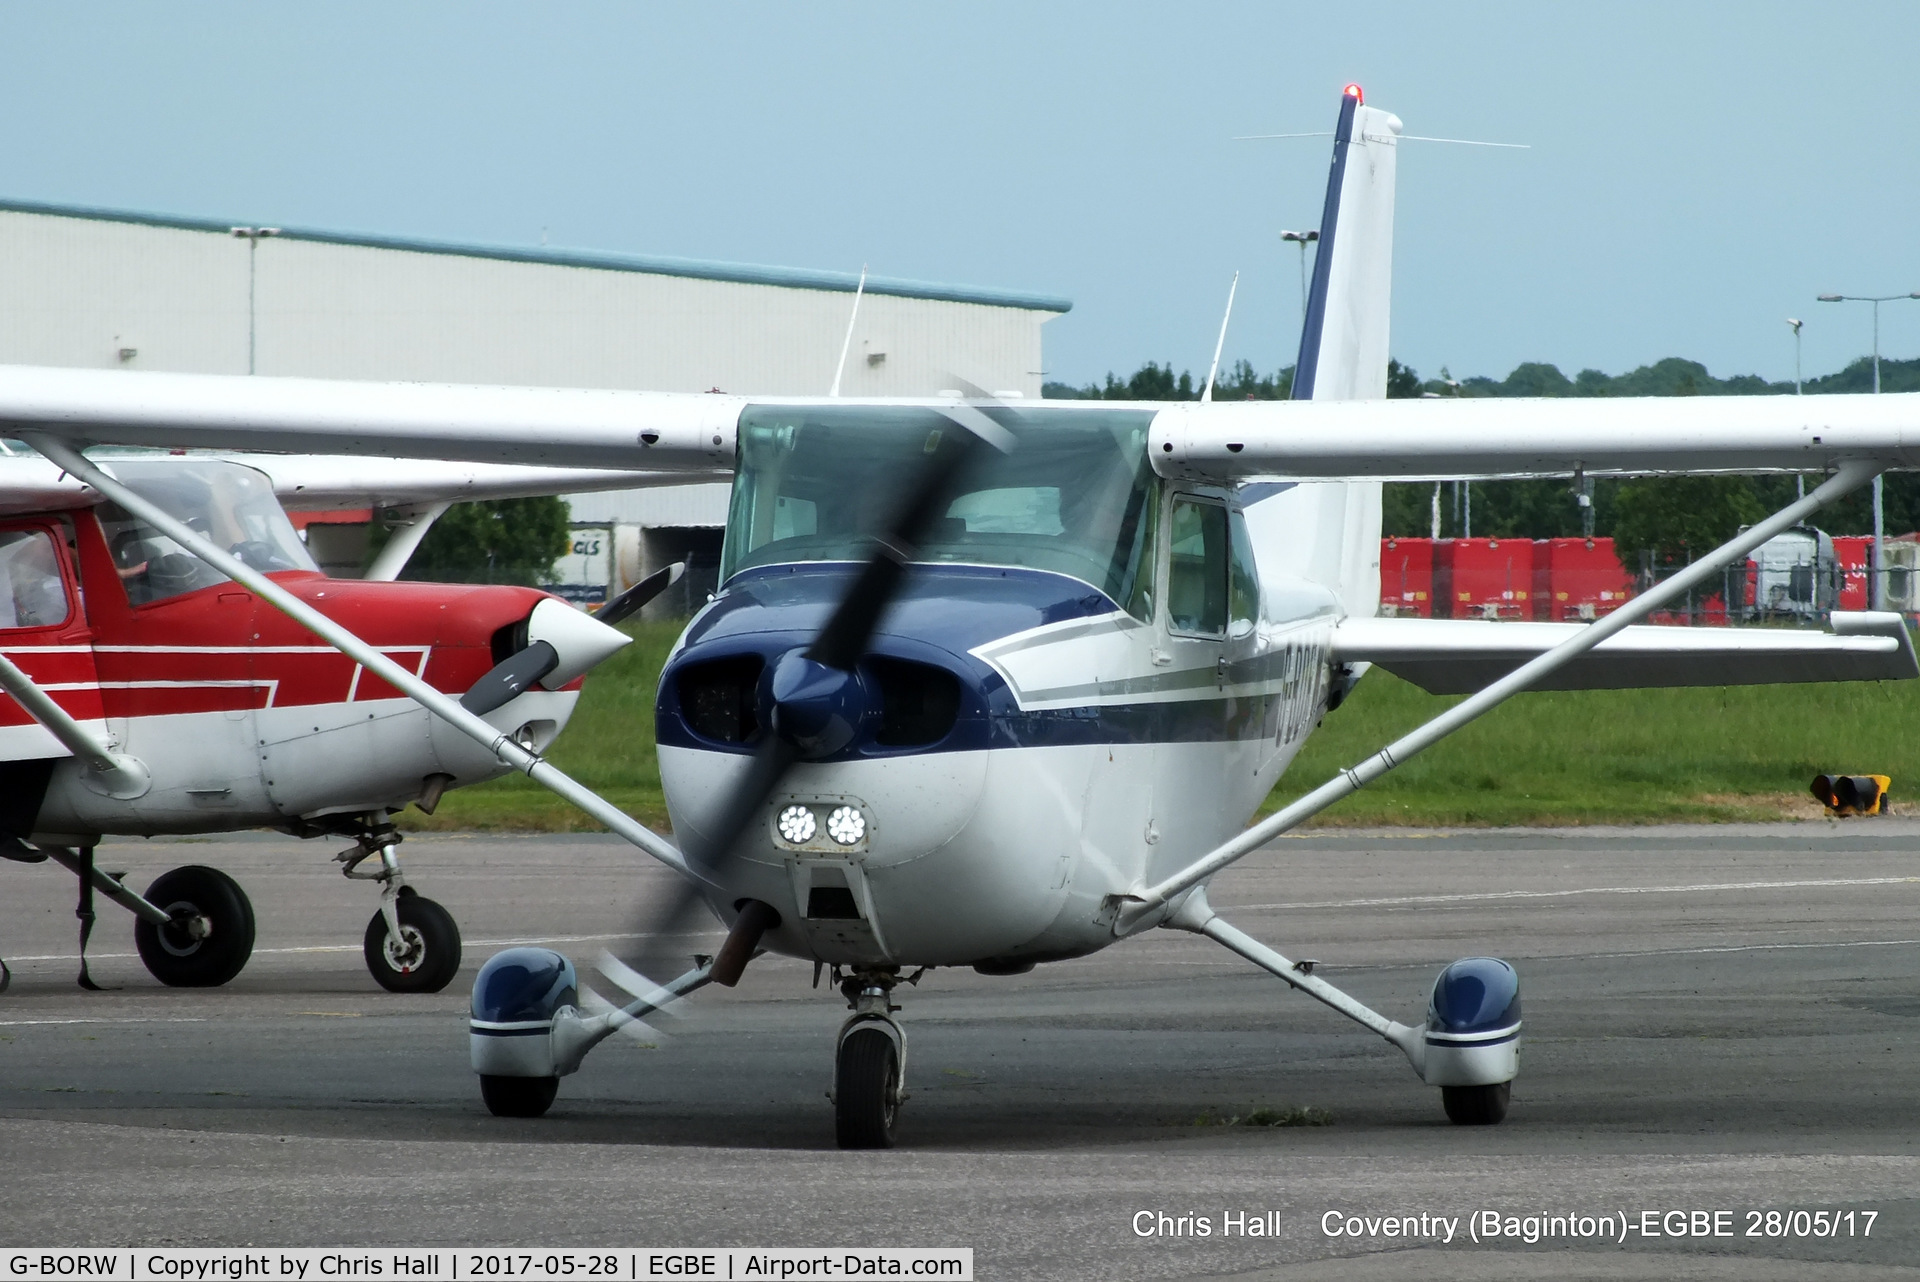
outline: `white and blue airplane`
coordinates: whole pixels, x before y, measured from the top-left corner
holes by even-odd
[[[962,966],[997,975],[1093,953],[1157,927],[1201,933],[1398,1047],[1456,1123],[1498,1123],[1519,1066],[1520,982],[1505,961],[1467,957],[1439,973],[1422,1014],[1406,1024],[1372,1009],[1215,914],[1206,887],[1234,862],[1521,690],[1913,678],[1920,668],[1899,615],[1834,614],[1831,632],[1638,627],[1642,618],[1883,469],[1920,467],[1920,396],[1386,402],[1393,197],[1399,121],[1349,89],[1342,99],[1293,402],[1266,403],[1000,403],[980,396],[850,400],[383,384],[0,368],[0,426],[291,614],[511,766],[552,787],[676,872],[729,932],[718,952],[674,979],[603,963],[634,999],[615,1009],[590,997],[571,961],[549,949],[510,949],[481,969],[472,999],[472,1062],[494,1113],[538,1116],[598,1040],[710,983],[732,984],[763,949],[831,966],[851,1010],[836,1039],[833,1103],[841,1146],[891,1145],[905,1078],[907,1037],[894,1002],[909,971]],[[642,469],[734,483],[718,594],[688,625],[659,679],[656,714],[661,773],[675,840],[647,830],[449,696],[422,683],[93,467],[80,450],[96,442]],[[1812,492],[1599,622],[1561,624],[1377,618],[1381,480],[1697,471],[1825,473]],[[1305,739],[1373,663],[1466,700],[1264,820],[1247,826]]]

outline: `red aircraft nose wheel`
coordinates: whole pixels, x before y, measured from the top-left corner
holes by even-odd
[[[383,912],[376,912],[369,923],[364,942],[365,961],[375,981],[390,992],[427,993],[442,991],[456,975],[461,961],[461,937],[454,919],[442,906],[413,892],[410,887],[401,887],[394,907],[400,924],[400,938],[393,939]]]

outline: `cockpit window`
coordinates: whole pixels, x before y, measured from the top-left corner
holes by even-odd
[[[1151,535],[1151,502],[1155,481],[1145,450],[1151,412],[1114,410],[1088,411],[1020,407],[993,412],[1018,442],[1013,452],[986,457],[969,474],[918,550],[920,562],[1023,566],[1065,574],[1096,586],[1117,602],[1132,604]],[[964,430],[929,407],[755,407],[743,413],[739,431],[740,450],[722,564],[722,580],[755,565],[790,562],[863,560],[872,552],[870,541],[919,472],[931,433]]]
[[[53,540],[45,529],[0,529],[0,629],[47,627],[65,622],[70,609]]]
[[[225,460],[112,459],[107,467],[131,489],[257,571],[317,570],[262,472]],[[131,604],[140,605],[229,581],[223,574],[162,533],[110,502],[96,508],[104,536]]]
[[[1169,526],[1168,604],[1170,624],[1175,632],[1204,636],[1219,636],[1225,633],[1228,617],[1228,578],[1229,546],[1228,513],[1219,502],[1180,496],[1173,501]]]

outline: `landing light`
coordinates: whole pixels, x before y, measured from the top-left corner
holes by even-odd
[[[795,845],[803,844],[813,839],[817,826],[816,819],[810,808],[797,804],[788,806],[781,811],[777,820],[777,828],[782,838]]]
[[[859,810],[851,806],[841,806],[832,811],[827,820],[828,833],[833,840],[843,846],[854,846],[864,837],[866,824],[864,817]]]

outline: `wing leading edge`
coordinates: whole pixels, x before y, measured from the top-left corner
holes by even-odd
[[[1541,682],[1536,689],[1565,690],[1710,686],[1864,680],[1904,680],[1920,676],[1920,665],[1901,614],[1835,611],[1830,632],[1761,628],[1628,627]],[[1588,625],[1567,623],[1381,618],[1346,618],[1333,630],[1334,663],[1373,663],[1435,694],[1466,694],[1479,690]]]
[[[1157,412],[1150,434],[1151,457],[1162,476],[1225,482],[1247,477],[1440,479],[1613,473],[1824,471],[1854,459],[1896,469],[1920,468],[1920,393],[1881,395],[1506,400],[1502,399],[1141,404]],[[724,479],[732,468],[737,420],[746,404],[813,404],[818,399],[342,381],[0,366],[0,433],[37,430],[74,442],[389,457],[657,471]],[[937,398],[834,402],[842,406],[939,405]]]
[[[1160,408],[1150,432],[1152,458],[1161,475],[1222,482],[1247,477],[1441,479],[1681,472],[1820,472],[1857,458],[1895,469],[1920,468],[1920,392],[1883,395],[1761,396],[1592,399],[1446,399],[1185,404]]]

